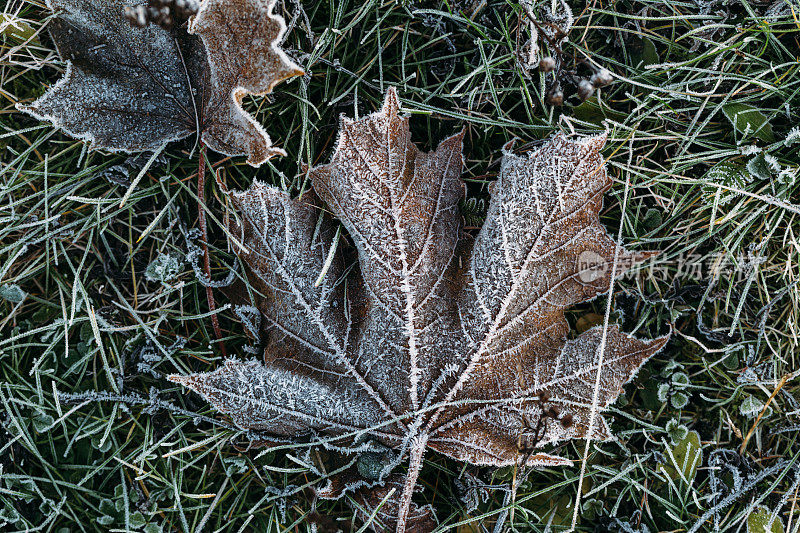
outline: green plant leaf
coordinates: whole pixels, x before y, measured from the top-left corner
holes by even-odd
[[[130,517],[130,526],[134,529],[139,529],[146,525],[146,521],[143,515],[140,511],[135,511],[137,512],[132,513]]]
[[[768,118],[758,109],[747,104],[739,103],[730,103],[723,105],[722,111],[737,131],[745,136],[752,135],[761,140],[767,142],[774,142],[774,135]]]
[[[5,42],[6,38],[14,44],[20,44],[25,43],[31,40],[31,44],[39,44],[39,40],[36,36],[36,30],[26,21],[18,17],[11,13],[0,13],[0,34]]]
[[[695,431],[689,431],[685,438],[673,446],[669,448],[666,454],[667,464],[660,464],[658,469],[664,472],[672,479],[676,481],[680,480],[691,483],[695,476],[698,468],[702,463],[703,457],[699,434]]]
[[[780,517],[776,517],[770,526],[771,514],[770,510],[762,506],[760,506],[753,511],[747,518],[747,533],[784,533],[784,528]]]
[[[754,418],[760,413],[764,406],[764,403],[759,399],[753,396],[748,395],[744,399],[740,405],[740,413],[748,418]],[[768,412],[765,412],[765,417],[768,416]]]
[[[598,125],[602,124],[603,120],[610,119],[617,121],[621,121],[625,119],[625,114],[614,110],[605,105],[595,97],[591,97],[586,100],[577,106],[573,108],[573,116],[582,121]]]

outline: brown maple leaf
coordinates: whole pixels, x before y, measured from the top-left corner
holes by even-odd
[[[303,73],[277,45],[286,29],[283,19],[272,13],[275,0],[204,0],[196,15],[185,24],[168,30],[154,24],[135,28],[124,19],[123,10],[126,5],[144,5],[144,1],[124,2],[120,0],[47,0],[47,6],[57,14],[48,28],[62,58],[68,62],[64,77],[35,102],[17,107],[40,119],[49,121],[72,136],[90,142],[95,147],[114,151],[133,152],[158,149],[166,143],[195,134],[213,150],[232,156],[245,155],[251,165],[258,166],[272,156],[285,153],[273,147],[267,133],[240,105],[245,94],[265,95],[279,82]]]
[[[476,465],[568,465],[569,460],[540,451],[547,445],[574,438],[610,439],[610,429],[600,415],[590,424],[593,402],[599,411],[608,406],[645,361],[665,345],[668,337],[641,341],[612,326],[593,328],[570,340],[564,309],[608,291],[613,263],[619,271],[648,255],[627,252],[615,243],[598,220],[603,194],[612,185],[600,154],[605,136],[571,140],[559,134],[524,157],[505,152],[485,223],[474,241],[462,233],[458,204],[462,197],[462,132],[443,141],[434,152],[422,153],[411,143],[407,119],[400,115],[397,95],[390,90],[382,110],[358,121],[343,119],[338,145],[330,164],[310,170],[314,190],[343,225],[355,244],[359,269],[350,268],[341,253],[329,258],[336,234],[335,224],[309,196],[294,200],[283,190],[256,183],[247,191],[230,195],[240,219],[231,226],[239,256],[247,267],[256,302],[270,331],[263,362],[230,360],[214,372],[170,378],[200,393],[240,427],[293,438],[305,438],[341,449],[367,448],[371,441],[394,450],[395,457],[377,477],[384,487],[360,497],[376,504],[391,494],[383,509],[396,510],[397,530],[428,530],[431,522],[410,500],[426,448]],[[398,491],[386,492],[399,481],[388,472],[402,458],[409,458],[409,470]],[[335,498],[347,484],[339,478],[320,493]],[[596,399],[594,384],[601,371]]]

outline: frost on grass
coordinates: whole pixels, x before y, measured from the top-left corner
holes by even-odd
[[[166,143],[196,134],[213,150],[232,156],[246,155],[249,163],[256,166],[282,151],[273,147],[267,133],[240,105],[246,94],[262,95],[270,92],[278,82],[303,72],[277,46],[285,30],[284,20],[273,13],[274,0],[206,0],[188,24],[168,30],[153,24],[135,28],[123,18],[125,5],[143,5],[143,1],[125,2],[118,0],[48,0],[47,4],[56,14],[49,27],[59,53],[67,63],[65,76],[34,103],[18,107],[38,118],[50,121],[71,135],[91,143],[94,147],[127,152],[156,150]]]
[[[668,339],[639,340],[614,327],[591,329],[570,340],[564,309],[608,291],[616,251],[618,272],[646,256],[619,248],[598,220],[604,192],[611,186],[600,152],[604,136],[572,140],[559,135],[523,157],[506,151],[483,227],[475,240],[465,237],[458,205],[462,198],[462,132],[443,141],[434,152],[421,153],[411,141],[407,119],[400,114],[398,96],[390,90],[382,110],[357,121],[344,119],[332,163],[310,170],[314,191],[348,232],[357,249],[358,270],[339,251],[329,260],[338,233],[312,193],[295,200],[277,188],[256,183],[247,191],[230,195],[238,216],[229,229],[245,247],[233,246],[245,265],[268,334],[263,362],[230,360],[213,373],[171,377],[198,392],[241,427],[286,437],[316,439],[344,450],[375,440],[411,461],[406,477],[388,476],[393,460],[378,475],[376,492],[358,493],[355,500],[366,506],[381,504],[380,527],[428,531],[434,515],[410,501],[425,450],[430,449],[477,465],[567,465],[570,460],[546,453],[544,447],[564,440],[589,437],[604,440],[613,437],[601,416],[589,425],[597,372],[601,372],[597,408],[607,407],[646,360],[664,346]],[[350,478],[347,482],[333,480],[321,495],[335,498],[348,484],[366,491],[364,479]],[[599,369],[600,347],[605,364]]]
[[[113,184],[127,188],[131,186],[132,180],[142,169],[148,166],[148,162],[151,158],[151,154],[144,153],[140,153],[128,157],[121,163],[112,166],[98,173],[98,175]],[[167,158],[163,153],[159,153],[150,164],[149,167],[153,169],[164,166],[168,162]]]
[[[794,462],[784,458],[780,458],[770,465],[757,470],[747,457],[729,449],[719,448],[710,453],[708,473],[710,494],[708,499],[710,507],[687,531],[691,533],[708,530],[723,531],[724,523],[731,521],[730,513],[726,516],[729,507],[738,500],[753,498],[753,494],[758,492],[758,487],[767,477],[779,475],[792,478],[790,490],[785,491],[772,512],[765,518],[770,528],[778,518],[779,514],[800,485],[800,469]]]

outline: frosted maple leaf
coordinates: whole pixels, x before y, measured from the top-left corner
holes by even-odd
[[[42,120],[47,120],[74,137],[90,142],[93,147],[126,152],[156,150],[165,144],[196,134],[210,149],[232,156],[246,155],[250,164],[258,166],[272,156],[286,154],[273,146],[264,128],[242,109],[241,102],[246,94],[263,95],[269,93],[278,82],[303,73],[277,46],[286,28],[283,19],[273,13],[275,0],[203,0],[197,13],[181,26],[168,30],[154,24],[134,27],[123,18],[123,7],[145,5],[145,0],[47,0],[47,6],[56,14],[48,28],[60,55],[67,63],[65,75],[34,103],[17,107]]]
[[[380,111],[356,121],[344,119],[332,163],[309,171],[314,190],[345,228],[356,247],[358,268],[352,268],[339,251],[330,261],[337,227],[309,194],[298,200],[279,189],[254,182],[249,190],[230,195],[239,217],[230,227],[269,335],[262,362],[229,359],[215,372],[171,377],[203,396],[240,427],[297,439],[310,439],[341,450],[365,449],[371,441],[394,450],[395,461],[386,462],[375,488],[359,493],[362,504],[375,506],[385,499],[378,518],[400,530],[426,531],[435,526],[431,513],[410,501],[426,449],[477,465],[569,466],[570,460],[543,452],[542,448],[571,438],[611,439],[608,423],[599,415],[589,428],[597,371],[601,371],[596,407],[602,410],[612,402],[643,363],[666,344],[667,337],[641,341],[612,326],[594,328],[570,340],[564,309],[608,291],[612,264],[629,265],[648,255],[627,252],[613,241],[598,219],[603,193],[612,185],[599,152],[605,136],[571,140],[559,134],[524,157],[505,152],[484,225],[474,241],[462,232],[458,204],[462,196],[462,133],[446,139],[431,153],[422,153],[411,143],[407,119],[400,115],[397,94],[391,89]],[[334,498],[348,485],[365,485],[352,477],[335,479],[319,494]],[[388,473],[402,457],[410,461],[405,477]],[[582,265],[580,258],[589,256],[593,265]]]

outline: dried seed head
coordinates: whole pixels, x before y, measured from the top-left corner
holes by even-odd
[[[593,84],[589,80],[583,79],[578,83],[577,93],[580,99],[584,101],[592,96],[594,92],[595,88]]]
[[[547,417],[556,419],[558,418],[560,414],[560,410],[557,406],[552,406],[547,409],[545,413]]]
[[[549,105],[558,106],[562,106],[564,98],[564,93],[559,85],[555,85],[547,92],[546,97],[546,101]]]
[[[187,18],[197,13],[199,9],[199,0],[173,0],[173,10],[177,16],[183,18]]]
[[[556,66],[555,60],[552,57],[548,56],[544,57],[539,61],[538,68],[541,72],[547,73],[553,71]]]
[[[146,26],[148,22],[147,13],[147,7],[142,5],[137,6],[125,6],[123,10],[124,17],[133,27],[142,28]]]
[[[549,401],[549,400],[551,396],[549,392],[547,391],[542,391],[539,395],[539,400],[544,403],[545,402]]]
[[[568,428],[572,426],[573,422],[573,417],[570,413],[566,413],[560,420],[561,425],[565,428]]]
[[[129,6],[124,7],[123,13],[126,20],[135,27],[142,28],[151,23],[159,26],[167,30],[171,30],[176,24],[181,24],[197,13],[199,8],[199,4],[198,0],[149,0],[147,5]]]
[[[611,73],[608,69],[604,68],[600,68],[591,76],[590,81],[593,86],[597,88],[603,87],[612,83],[613,77]]]

